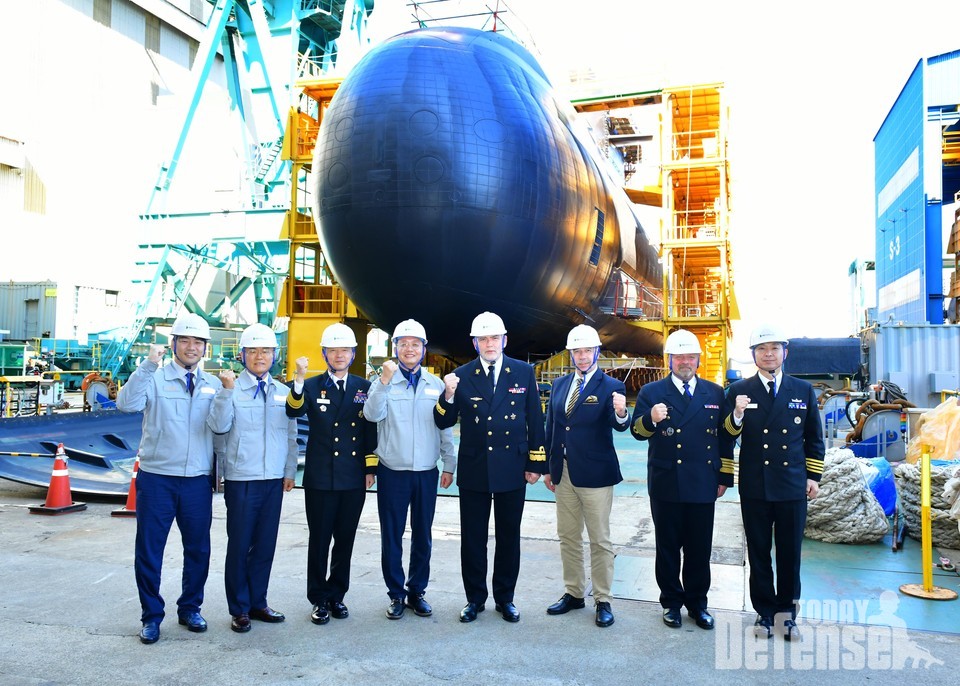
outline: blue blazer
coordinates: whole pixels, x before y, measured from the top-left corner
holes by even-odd
[[[775,398],[771,398],[762,378],[759,374],[730,385],[726,393],[727,410],[732,412],[737,395],[748,395],[752,401],[745,412],[740,432],[739,475],[739,492],[742,497],[770,501],[805,500],[807,478],[819,482],[823,471],[824,444],[816,394],[810,382],[784,375]]]
[[[576,375],[572,373],[555,380],[551,392],[546,421],[547,453],[552,481],[556,484],[564,477],[563,462],[566,458],[571,483],[576,487],[593,488],[612,486],[623,480],[616,451],[614,447],[612,430],[626,431],[630,421],[618,422],[613,408],[612,395],[615,391],[625,395],[625,385],[598,369],[583,388],[569,418],[566,413],[566,402]]]
[[[698,377],[693,397],[686,400],[669,375],[663,379],[643,385],[639,394],[631,423],[631,432],[636,439],[649,441],[647,485],[650,497],[672,502],[707,503],[716,501],[719,485],[733,486],[733,458],[734,432],[725,424],[724,397],[723,390],[719,385]],[[654,427],[651,417],[651,407],[662,402],[668,407],[668,416]]]
[[[457,484],[460,489],[484,492],[501,492],[519,489],[526,485],[525,472],[543,473],[547,470],[544,449],[544,426],[538,386],[532,365],[504,356],[496,390],[491,394],[486,374],[478,358],[454,371],[460,380],[452,403],[447,403],[443,393],[434,408],[435,425],[441,429],[452,427],[460,418],[460,437],[457,467]]]

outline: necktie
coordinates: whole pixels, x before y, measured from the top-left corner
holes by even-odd
[[[769,386],[769,391],[771,398],[775,398],[776,396],[776,392],[775,387],[776,383],[775,380],[771,380],[767,382],[768,388]]]
[[[258,397],[258,394],[262,396],[264,401],[266,400],[265,387],[265,381],[259,378],[257,381],[257,389],[256,389],[253,397],[255,398]]]
[[[495,373],[494,375],[495,365],[488,365],[488,371],[487,375],[488,379],[488,384],[491,390],[491,391],[495,391]]]
[[[336,381],[338,391],[341,397],[342,398],[345,393],[345,380],[341,379]]]
[[[692,394],[689,387],[689,382],[684,382],[683,385],[683,393],[684,397],[688,399],[692,398]]]
[[[194,374],[188,371],[186,374],[186,387],[188,395],[193,395],[194,389],[194,384],[193,380]]]
[[[577,376],[577,382],[573,392],[568,401],[566,408],[566,417],[570,416],[579,397],[583,383],[583,377]]]

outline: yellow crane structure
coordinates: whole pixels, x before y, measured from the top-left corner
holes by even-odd
[[[654,136],[638,136],[633,131],[623,134],[625,119],[616,115],[626,108],[658,108],[659,140],[647,147],[659,150],[657,182],[640,187],[625,186],[626,194],[635,203],[661,208],[660,255],[663,267],[663,313],[661,325],[665,335],[679,328],[690,330],[699,338],[704,352],[699,375],[722,385],[725,379],[732,320],[740,319],[735,296],[729,235],[731,224],[731,200],[728,150],[729,112],[722,83],[707,84],[665,88],[653,91],[578,100],[573,103],[578,113],[607,112],[610,133],[607,143],[621,147],[626,165],[636,164],[642,154],[639,148]],[[650,322],[638,321],[637,325],[650,327]]]

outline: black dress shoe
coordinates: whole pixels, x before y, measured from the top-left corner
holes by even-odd
[[[396,620],[402,618],[404,611],[404,603],[402,599],[396,598],[391,600],[391,602],[386,612],[387,619]]]
[[[714,618],[704,609],[699,609],[697,610],[688,610],[688,616],[695,620],[696,625],[702,629],[707,630],[712,630],[714,627]]]
[[[784,622],[783,635],[784,640],[790,642],[802,640],[796,623],[793,619],[789,619]]]
[[[503,620],[513,623],[518,622],[520,618],[520,614],[513,602],[509,602],[495,605],[495,610],[501,614]]]
[[[412,609],[417,616],[424,617],[428,617],[432,615],[432,607],[425,601],[423,592],[415,595],[408,595],[406,599],[406,605]]]
[[[565,592],[558,601],[547,608],[547,613],[551,615],[557,615],[564,614],[574,609],[581,609],[585,607],[585,602],[583,598],[578,598]]]
[[[179,624],[187,627],[190,632],[205,632],[207,629],[207,623],[198,611],[179,615]]]
[[[249,632],[251,629],[251,623],[249,615],[245,613],[232,617],[231,628],[234,632],[243,633]]]
[[[313,606],[313,609],[310,616],[311,622],[318,625],[322,625],[328,623],[330,619],[330,613],[328,610],[327,603],[324,602]]]
[[[254,609],[249,612],[249,618],[268,623],[279,623],[285,621],[285,614],[278,612],[268,606],[261,609]]]
[[[477,619],[477,615],[485,610],[485,605],[470,602],[460,611],[460,622],[465,623],[470,623]]]
[[[345,604],[340,601],[331,601],[329,604],[330,615],[337,619],[343,619],[349,617],[349,612]]]
[[[663,623],[667,626],[673,628],[679,628],[682,624],[680,610],[676,608],[667,608],[663,610]]]
[[[144,622],[138,635],[140,640],[144,644],[151,644],[157,642],[160,635],[159,624],[155,622]]]
[[[596,618],[595,622],[598,627],[608,627],[614,623],[614,616],[611,609],[610,602],[602,601],[596,604]]]
[[[773,622],[772,618],[765,616],[759,616],[759,614],[754,624],[754,635],[759,638],[764,638],[768,639],[772,638],[773,632]]]

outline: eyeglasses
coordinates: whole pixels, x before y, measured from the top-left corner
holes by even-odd
[[[245,354],[255,356],[262,356],[273,355],[274,349],[272,348],[245,348]]]
[[[395,347],[402,350],[417,350],[423,347],[422,343],[418,342],[401,342],[397,343]]]

